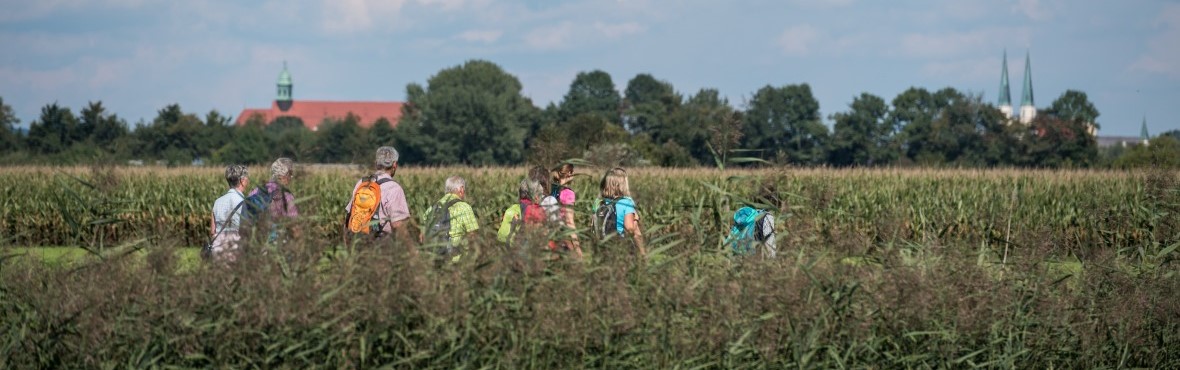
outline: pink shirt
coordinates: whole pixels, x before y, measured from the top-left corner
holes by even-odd
[[[381,193],[380,206],[378,210],[378,217],[382,226],[382,230],[387,233],[392,232],[391,223],[408,219],[410,215],[406,198],[402,187],[395,181],[389,181],[380,185]],[[353,196],[363,180],[358,180],[351,195],[349,197],[349,201],[345,208],[346,212],[351,211]],[[385,178],[392,179],[390,175],[386,173],[380,173],[376,179],[379,180]]]
[[[558,199],[562,205],[569,206],[574,205],[576,198],[576,196],[573,190],[568,188],[560,190],[559,194]]]

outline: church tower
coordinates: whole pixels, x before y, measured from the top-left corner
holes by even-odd
[[[1141,141],[1142,145],[1147,146],[1149,145],[1149,142],[1150,138],[1146,124],[1146,120],[1144,115],[1141,127]]]
[[[290,109],[292,102],[292,93],[293,85],[291,77],[287,69],[286,62],[284,62],[283,70],[281,72],[278,78],[277,87],[277,96],[275,102],[279,109],[284,112]]]
[[[1026,62],[1025,67],[1022,100],[1022,104],[1020,108],[1020,122],[1024,124],[1028,124],[1032,122],[1037,114],[1033,98],[1033,92],[1031,76],[1031,65],[1029,53],[1026,53]]]
[[[999,93],[998,106],[999,110],[1004,114],[1006,120],[1011,120],[1013,117],[1013,111],[1011,101],[1006,54],[1006,49],[1003,57],[1002,72]]]

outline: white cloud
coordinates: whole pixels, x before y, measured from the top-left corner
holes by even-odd
[[[499,30],[468,30],[456,36],[458,39],[470,42],[479,42],[487,44],[494,43],[502,36],[503,32]]]
[[[953,56],[976,52],[980,50],[992,50],[1003,49],[1010,46],[1021,47],[1028,47],[1030,38],[1028,31],[1023,29],[993,28],[960,33],[912,34],[903,36],[901,42],[901,51],[908,55],[922,57]]]
[[[1161,12],[1155,23],[1162,26],[1163,30],[1151,38],[1147,43],[1148,51],[1139,57],[1131,66],[1132,70],[1164,75],[1176,79],[1180,79],[1180,48],[1176,47],[1180,44],[1180,5],[1174,4],[1168,4]]]
[[[524,38],[527,45],[532,48],[545,50],[565,48],[569,46],[573,32],[574,27],[571,22],[564,22],[554,26],[537,28],[527,34]]]
[[[1033,20],[1040,21],[1052,19],[1057,4],[1044,0],[1017,0],[1016,4],[1013,5],[1011,9],[1015,13],[1023,15]]]
[[[600,22],[595,22],[594,27],[600,34],[610,39],[616,39],[625,36],[637,34],[641,33],[645,31],[645,27],[635,22],[628,22],[615,24],[611,24]]]
[[[819,37],[819,32],[813,27],[807,24],[803,24],[787,28],[778,38],[777,43],[785,54],[795,56],[807,55]]]
[[[323,29],[331,33],[351,33],[368,30],[378,24],[384,24],[396,18],[406,0],[323,0]],[[380,20],[375,24],[374,19]]]
[[[0,12],[0,22],[25,20],[39,18],[63,11],[76,11],[87,8],[106,8],[129,9],[138,8],[152,0],[111,0],[99,2],[84,0],[37,0],[35,1],[5,1],[2,5],[4,11]]]

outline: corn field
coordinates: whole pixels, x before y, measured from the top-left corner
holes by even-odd
[[[503,210],[514,203],[523,168],[401,168],[394,177],[405,189],[412,215],[419,216],[443,195],[444,178],[454,174],[467,178],[467,195],[481,226],[471,243],[479,252],[459,263],[438,267],[404,246],[361,249],[343,244],[339,229],[350,190],[366,170],[359,168],[301,168],[288,188],[296,195],[304,237],[280,253],[250,253],[233,265],[178,263],[208,239],[211,203],[227,189],[220,168],[21,168],[0,169],[0,244],[9,246],[84,247],[96,257],[68,266],[44,266],[0,247],[0,251],[0,367],[215,367],[572,368],[1097,367],[1180,367],[1180,271],[1177,262],[1180,245],[1180,190],[1175,172],[988,170],[819,169],[689,170],[636,168],[627,170],[651,253],[639,261],[618,244],[586,242],[584,260],[509,250],[493,238]],[[774,184],[782,203],[775,212],[780,257],[775,259],[731,259],[723,242],[735,211],[765,184]],[[602,170],[580,168],[574,185],[578,226],[587,226]],[[265,168],[250,168],[252,186],[266,180]]]

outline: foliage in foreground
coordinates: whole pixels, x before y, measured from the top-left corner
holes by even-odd
[[[287,256],[250,254],[231,266],[204,265],[194,271],[178,271],[174,248],[151,248],[146,260],[112,257],[64,270],[5,257],[0,272],[0,367],[144,367],[158,365],[240,367],[563,368],[660,368],[683,367],[725,368],[842,367],[860,364],[935,367],[1173,367],[1180,364],[1180,300],[1173,294],[1180,286],[1174,262],[1129,274],[1125,262],[1108,253],[1084,261],[1081,268],[1061,267],[1034,250],[1014,251],[1008,264],[979,263],[978,256],[935,245],[906,245],[881,250],[875,262],[841,263],[820,245],[809,243],[788,248],[780,259],[734,261],[697,247],[668,256],[677,239],[655,242],[656,256],[637,264],[622,244],[592,246],[592,261],[549,261],[544,255],[477,242],[485,248],[458,263],[437,269],[423,256],[409,256],[403,246],[390,245],[340,255],[326,263],[318,261],[324,241],[288,247]]]

